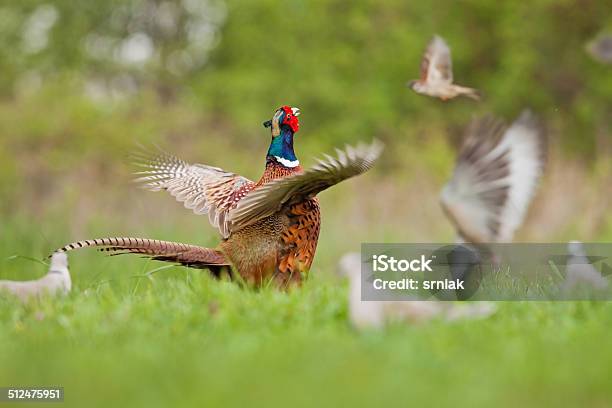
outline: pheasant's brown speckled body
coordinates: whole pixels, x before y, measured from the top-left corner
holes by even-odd
[[[159,260],[178,263],[193,267],[216,269],[222,266],[231,266],[245,281],[258,286],[272,280],[277,286],[285,287],[292,283],[301,283],[312,265],[320,231],[320,208],[316,194],[346,179],[367,171],[374,163],[382,151],[382,146],[376,142],[368,146],[348,147],[343,151],[338,150],[338,158],[329,157],[304,172],[293,150],[293,138],[299,127],[297,119],[298,109],[285,106],[277,110],[273,118],[263,125],[271,128],[272,138],[263,175],[257,183],[243,177],[214,167],[198,164],[192,165],[165,152],[140,157],[140,163],[145,169],[138,180],[148,189],[154,191],[165,190],[197,214],[207,214],[211,224],[221,232],[223,241],[214,249],[179,243],[138,238],[106,238],[74,242],[63,247],[60,252],[92,246],[116,253],[136,253]]]
[[[257,284],[264,282],[271,278],[279,285],[283,286],[291,282],[300,282],[310,269],[316,250],[320,228],[320,208],[317,198],[308,198],[303,201],[282,209],[276,213],[266,217],[234,233],[219,246],[221,250],[240,273],[245,280]],[[269,160],[264,173],[260,180],[252,189],[255,189],[274,180],[303,173],[301,166],[286,168],[274,160]]]

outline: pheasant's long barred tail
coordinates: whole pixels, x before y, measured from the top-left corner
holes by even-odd
[[[139,254],[149,257],[155,260],[180,263],[187,266],[198,267],[204,267],[214,265],[229,265],[223,254],[217,250],[188,244],[152,239],[128,237],[111,237],[107,238],[102,238],[78,241],[68,244],[56,251],[59,252],[66,252],[78,249],[90,247],[95,247],[102,251],[112,252],[115,255],[128,253]]]

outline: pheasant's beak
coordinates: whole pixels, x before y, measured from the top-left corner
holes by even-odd
[[[293,115],[297,117],[298,116],[300,115],[300,109],[296,107],[292,107],[291,109],[293,113]]]
[[[268,121],[263,122],[263,126],[266,128],[268,128],[272,126],[272,120],[268,120]]]

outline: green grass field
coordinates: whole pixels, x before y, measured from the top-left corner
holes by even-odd
[[[487,320],[451,323],[435,321],[417,326],[392,326],[383,331],[357,332],[347,322],[347,284],[335,276],[330,236],[322,235],[321,262],[316,262],[310,279],[303,288],[286,293],[270,289],[256,291],[242,288],[231,282],[214,280],[202,271],[178,267],[158,268],[164,264],[127,256],[108,258],[94,251],[74,252],[70,258],[75,290],[65,299],[46,299],[23,306],[10,299],[0,299],[0,384],[17,386],[58,385],[65,387],[66,406],[109,406],[121,401],[122,406],[243,406],[255,401],[266,406],[308,406],[325,401],[329,406],[365,405],[418,406],[609,406],[611,400],[612,352],[608,347],[612,340],[612,304],[608,302],[517,302],[499,303],[499,312]],[[38,254],[50,244],[42,237],[28,238],[29,226],[21,221],[8,224],[8,235],[15,239],[3,242],[0,252],[3,277],[33,278],[44,273],[46,267],[28,259],[8,257],[17,254]]]

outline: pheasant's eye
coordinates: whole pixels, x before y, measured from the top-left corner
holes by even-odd
[[[291,115],[289,113],[286,117],[287,120],[290,120],[291,119]]]

